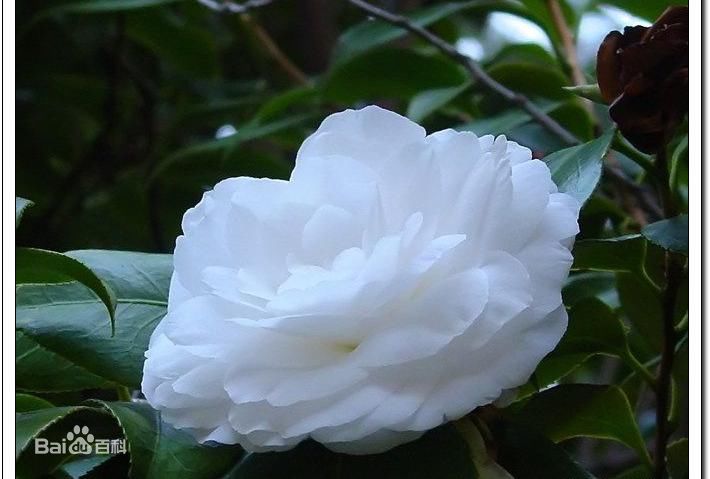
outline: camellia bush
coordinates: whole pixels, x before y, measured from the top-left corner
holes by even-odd
[[[489,479],[688,478],[688,7],[661,2],[527,0],[439,2],[146,0],[60,1],[18,4],[16,263],[16,476],[22,478],[424,478]],[[531,44],[514,25],[541,33]],[[588,20],[608,26],[594,34]],[[501,40],[501,24],[515,35]]]

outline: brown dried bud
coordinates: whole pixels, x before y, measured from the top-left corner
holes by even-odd
[[[636,26],[625,28],[623,34],[613,30],[604,39],[597,53],[597,78],[602,97],[610,106],[610,116],[617,124],[622,134],[637,148],[647,153],[656,153],[666,142],[688,111],[688,58],[689,18],[688,7],[670,7],[649,27]]]

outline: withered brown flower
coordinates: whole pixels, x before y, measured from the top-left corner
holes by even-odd
[[[610,116],[617,124],[622,134],[637,148],[647,153],[655,153],[668,141],[668,137],[688,112],[688,54],[689,16],[688,7],[676,6],[667,9],[651,27],[635,26],[624,28],[624,32],[612,31],[604,39],[597,53],[597,78],[602,97],[610,106]]]

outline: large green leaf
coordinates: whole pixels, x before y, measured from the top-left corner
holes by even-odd
[[[114,293],[108,285],[97,276],[95,272],[80,261],[63,254],[46,250],[31,248],[16,248],[16,284],[55,283],[68,279],[77,281],[91,290],[103,302],[108,312],[112,334],[115,330],[115,318],[116,298]]]
[[[409,117],[412,121],[419,122],[452,101],[466,90],[470,86],[470,82],[466,82],[459,86],[428,90],[418,93],[409,103],[406,116]]]
[[[580,240],[576,242],[573,251],[574,261],[572,270],[581,270],[615,272],[629,272],[638,273],[642,272],[646,250],[646,242],[641,235],[636,234],[613,238]]]
[[[408,100],[423,90],[456,87],[467,81],[468,77],[460,66],[450,60],[439,55],[426,55],[405,49],[379,49],[357,57],[332,69],[323,84],[325,99],[346,104],[384,98]]]
[[[634,449],[643,461],[650,465],[650,459],[627,398],[621,389],[615,386],[580,384],[564,384],[544,391],[532,397],[516,414],[518,420],[539,431],[555,442],[576,437],[593,437],[618,441]]]
[[[670,219],[662,220],[648,225],[643,228],[641,233],[651,242],[667,250],[688,255],[689,226],[688,221],[688,215],[680,215]]]
[[[92,401],[102,407],[116,418],[122,429],[127,440],[131,463],[130,477],[143,479],[168,477],[196,479],[209,479],[217,477],[226,472],[243,453],[238,446],[210,445],[202,445],[197,443],[194,438],[187,433],[176,429],[162,421],[159,412],[153,409],[146,403],[131,403]]]
[[[407,34],[406,30],[398,26],[387,23],[380,20],[368,20],[346,30],[340,37],[335,47],[332,57],[335,63],[344,63],[356,56]],[[526,13],[518,2],[507,0],[474,0],[459,2],[446,2],[421,9],[408,16],[411,23],[420,27],[426,27],[450,15],[463,10],[473,10],[486,11],[493,8],[498,11],[506,11],[523,15]]]
[[[23,215],[26,209],[34,204],[32,201],[20,197],[16,197],[15,222],[15,227],[17,228],[21,221]]]
[[[591,196],[600,179],[603,160],[607,153],[614,135],[614,131],[608,131],[598,138],[585,144],[564,149],[548,155],[544,159],[551,171],[553,179],[558,187],[559,191],[567,193],[574,197],[582,204]]]
[[[78,251],[69,253],[94,270],[116,293],[117,299],[115,336],[100,326],[105,320],[105,308],[88,289],[76,282],[44,285],[22,285],[17,288],[16,303],[16,326],[18,333],[16,360],[17,386],[22,389],[34,391],[60,391],[106,387],[116,383],[137,388],[140,383],[145,352],[151,332],[165,313],[172,263],[171,256],[111,251]]]
[[[86,426],[91,437],[88,441],[92,443],[95,439],[118,440],[121,436],[120,430],[111,416],[99,410],[83,406],[69,406],[38,410],[16,414],[15,422],[16,428],[16,459],[17,477],[24,478],[46,477],[62,464],[74,458],[87,457],[82,455],[73,455],[68,448],[52,453],[41,452],[35,453],[35,439],[41,438],[53,443],[57,442],[64,443],[68,446],[71,442],[69,434],[76,427],[82,428]]]
[[[497,454],[497,462],[516,479],[594,479],[593,475],[582,469],[568,454],[563,448],[555,444],[546,437],[538,432],[521,424],[510,421],[500,421],[491,429],[494,435]]]
[[[515,128],[531,121],[531,118],[528,113],[520,109],[510,109],[488,117],[478,119],[468,123],[456,127],[457,130],[466,131],[471,131],[480,136],[487,134],[499,135],[500,134],[509,134]],[[561,104],[558,102],[541,102],[537,105],[543,112],[548,113]]]
[[[249,454],[225,477],[231,479],[299,479],[303,478],[344,479],[360,479],[374,477],[384,477],[392,479],[428,479],[434,477],[444,479],[465,478],[476,479],[477,475],[466,443],[452,425],[445,425],[428,432],[420,439],[397,447],[381,454],[356,456],[334,453],[312,441],[308,441],[289,451],[274,453]]]

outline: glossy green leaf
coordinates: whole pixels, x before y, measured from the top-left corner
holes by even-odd
[[[641,234],[653,243],[667,250],[688,255],[689,226],[688,221],[688,215],[680,215],[673,218],[659,221],[648,225],[643,228]]]
[[[389,48],[390,49],[379,49],[357,57],[333,68],[323,84],[325,98],[332,101],[348,104],[355,102],[370,101],[382,98],[391,98],[408,100],[424,90],[455,87],[467,81],[468,77],[460,66],[450,60],[439,55],[426,55],[409,50]]]
[[[586,471],[570,457],[566,451],[538,432],[521,424],[509,421],[500,421],[494,426],[493,431],[497,451],[497,462],[516,479],[594,479],[593,475]]]
[[[463,93],[471,84],[467,82],[459,86],[428,90],[418,93],[409,103],[406,116],[409,117],[412,121],[419,122],[446,105]]]
[[[19,227],[22,217],[26,209],[34,204],[32,201],[20,197],[16,197],[15,220],[15,228]]]
[[[15,412],[19,413],[55,407],[52,403],[42,398],[30,394],[20,393],[15,394]]]
[[[570,275],[562,291],[563,303],[568,307],[572,307],[580,301],[589,298],[597,298],[613,308],[618,307],[620,303],[616,289],[615,277],[613,273],[601,271],[591,271]]]
[[[539,431],[555,442],[576,437],[593,437],[618,441],[634,449],[643,461],[650,465],[650,458],[634,417],[633,412],[623,391],[615,386],[580,384],[564,384],[544,391],[532,397],[516,415],[518,420]]]
[[[154,410],[146,403],[128,403],[95,401],[91,403],[102,407],[116,418],[124,432],[128,445],[131,460],[130,477],[143,479],[168,477],[198,479],[211,479],[225,473],[229,468],[243,453],[238,446],[220,445],[204,445],[197,443],[193,437],[186,432],[178,430],[163,422],[158,411]]]
[[[94,270],[116,293],[117,299],[115,336],[100,326],[105,320],[105,308],[88,289],[76,282],[44,285],[22,285],[17,288],[16,301],[16,327],[19,335],[16,357],[17,386],[32,391],[61,391],[107,387],[117,384],[139,387],[145,352],[151,332],[165,313],[172,263],[171,256],[111,251],[79,251],[69,253]]]
[[[97,477],[94,475],[101,474],[97,471],[109,461],[111,461],[115,456],[107,454],[108,455],[91,455],[63,464],[54,474],[55,476],[60,478],[83,479],[88,479],[91,477]],[[112,472],[118,473],[118,471],[114,469]]]
[[[57,281],[57,277],[77,281],[91,290],[103,303],[108,311],[112,334],[115,330],[115,320],[116,298],[112,289],[85,264],[78,260],[64,254],[51,251],[31,248],[16,248],[16,284],[48,283],[61,282]]]
[[[75,407],[59,407],[55,408],[26,412],[16,414],[15,421],[15,453],[16,459],[29,446],[33,438],[50,425],[72,412],[78,409]]]
[[[551,171],[553,180],[557,184],[559,191],[570,194],[582,204],[592,195],[600,179],[603,160],[609,150],[614,133],[613,131],[608,131],[598,138],[585,144],[564,149],[548,155],[544,159]]]

